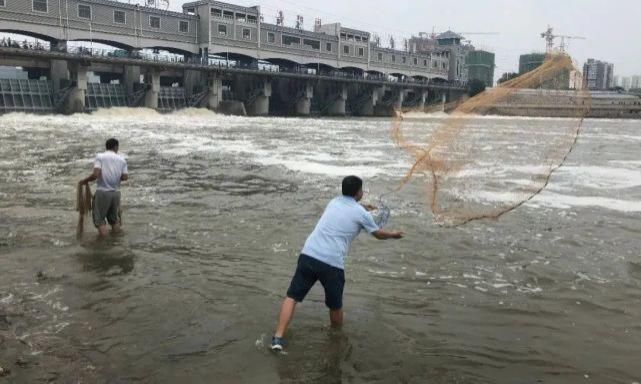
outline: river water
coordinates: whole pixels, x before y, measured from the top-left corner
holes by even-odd
[[[641,151],[641,121],[587,120],[577,147],[543,193],[524,206],[494,221],[477,221],[454,229],[434,225],[420,178],[386,199],[392,213],[389,227],[407,232],[403,241],[380,242],[363,235],[354,243],[347,265],[345,302],[346,325],[342,331],[330,331],[321,289],[317,286],[298,310],[290,331],[288,355],[274,356],[265,349],[300,249],[328,200],[337,194],[341,178],[349,173],[363,176],[371,200],[395,187],[412,162],[391,140],[389,119],[302,119],[222,117],[205,111],[188,110],[165,116],[144,110],[113,110],[72,117],[9,115],[0,118],[0,366],[13,372],[0,382],[121,383],[634,383],[641,381]],[[88,173],[93,157],[110,135],[118,138],[129,162],[131,179],[123,188],[125,234],[99,241],[90,227],[81,239],[75,239],[74,184]],[[527,129],[535,140],[563,120],[483,117],[475,123],[485,128]],[[418,138],[443,122],[444,117],[435,114],[406,122]],[[511,166],[495,145],[498,161]]]

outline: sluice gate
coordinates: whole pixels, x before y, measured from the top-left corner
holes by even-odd
[[[20,112],[40,114],[43,113],[53,113],[54,109],[52,101],[52,85],[50,81],[44,80],[8,79],[0,79],[0,114],[14,112]]]
[[[103,108],[122,107],[127,107],[128,103],[126,91],[124,85],[114,84],[89,83],[87,86],[87,90],[85,100],[85,111],[92,112]]]
[[[164,113],[185,108],[187,107],[187,100],[184,88],[178,87],[161,87],[158,98],[158,106],[157,110]]]

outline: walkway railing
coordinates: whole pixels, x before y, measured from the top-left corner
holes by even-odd
[[[222,59],[212,59],[204,60],[197,56],[186,57],[139,51],[130,51],[115,49],[95,49],[83,47],[69,47],[65,50],[57,51],[41,45],[22,45],[15,43],[4,45],[0,41],[0,47],[19,49],[41,52],[63,53],[69,55],[84,57],[115,58],[139,60],[150,62],[158,62],[176,64],[188,64],[211,68],[241,70],[246,69],[251,71],[296,74],[313,77],[349,80],[372,81],[393,84],[403,84],[427,86],[431,85],[451,88],[466,89],[468,84],[461,82],[452,82],[439,79],[418,79],[411,77],[401,77],[385,76],[344,72],[338,70],[318,73],[314,70],[304,66],[286,67],[256,63],[244,63],[237,61],[230,61]]]

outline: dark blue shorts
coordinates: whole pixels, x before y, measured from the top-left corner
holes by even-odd
[[[345,280],[343,270],[329,265],[306,255],[302,254],[299,256],[297,268],[286,295],[297,302],[302,302],[316,281],[320,281],[325,291],[325,302],[327,307],[332,310],[339,310],[343,307],[342,299]]]

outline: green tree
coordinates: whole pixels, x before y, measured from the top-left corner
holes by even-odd
[[[511,73],[507,72],[509,73],[504,73],[498,81],[498,84],[500,84],[508,81],[518,77],[520,75],[517,73]]]

